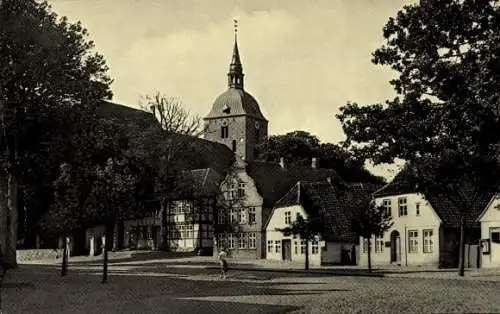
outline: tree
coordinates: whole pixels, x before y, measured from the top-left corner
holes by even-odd
[[[280,158],[284,158],[286,164],[292,166],[297,165],[310,166],[312,158],[319,158],[319,163],[318,167],[333,169],[346,181],[356,181],[380,183],[382,179],[376,177],[364,168],[364,159],[358,158],[341,146],[331,143],[321,143],[317,137],[305,131],[295,131],[280,135],[269,136],[263,143],[259,144],[257,148],[258,154],[258,159],[269,162],[279,162]]]
[[[368,266],[369,272],[372,272],[371,249],[371,241],[373,236],[379,236],[390,229],[393,224],[392,219],[390,215],[383,206],[377,206],[373,200],[365,209],[360,212],[357,217],[352,220],[351,229],[358,235],[362,237],[364,241],[367,241],[368,259]]]
[[[130,166],[125,158],[109,158],[105,166],[96,166],[96,180],[86,204],[92,214],[92,221],[98,224],[102,223],[105,228],[105,234],[103,246],[103,272],[102,283],[107,283],[108,267],[108,250],[114,236],[113,230],[118,228],[117,224],[120,219],[131,218],[138,215],[139,209],[135,195],[136,185],[138,180],[131,171]]]
[[[72,24],[64,17],[60,19],[51,9],[46,1],[22,0],[3,0],[0,5],[0,110],[2,124],[0,148],[2,152],[2,165],[6,174],[7,196],[6,203],[0,204],[1,214],[11,221],[8,230],[8,240],[1,236],[6,262],[11,267],[15,266],[15,252],[17,240],[17,202],[18,182],[31,189],[36,181],[39,186],[49,187],[58,174],[60,164],[74,159],[74,155],[85,153],[87,144],[69,147],[68,143],[84,142],[86,138],[81,135],[92,131],[92,112],[97,101],[112,96],[109,87],[111,80],[106,74],[107,68],[102,56],[91,52],[94,46],[92,41],[87,40],[87,32],[80,23]],[[36,193],[27,193],[29,198]],[[44,176],[47,172],[52,176]]]
[[[142,157],[151,168],[156,169],[155,184],[155,193],[156,199],[160,206],[160,210],[161,224],[160,249],[164,250],[168,250],[167,236],[167,219],[169,211],[175,196],[176,183],[179,178],[182,171],[189,167],[185,160],[179,157],[181,152],[187,150],[194,137],[199,137],[204,131],[201,120],[198,116],[192,117],[181,102],[175,98],[168,97],[157,92],[150,96],[146,97],[146,103],[142,106],[149,110],[158,121],[159,125],[153,125],[139,136],[134,139],[131,145],[135,151],[133,154]]]
[[[426,0],[413,5],[406,6],[387,22],[383,30],[386,44],[374,52],[372,61],[376,64],[389,66],[399,72],[399,76],[390,82],[399,95],[385,103],[366,106],[350,103],[343,107],[338,117],[347,136],[345,144],[356,155],[373,160],[375,164],[390,163],[397,158],[407,161],[412,165],[429,165],[426,175],[419,171],[415,171],[415,182],[422,191],[438,188],[448,195],[459,194],[451,199],[460,213],[460,243],[459,276],[464,276],[465,223],[472,204],[485,197],[497,188],[500,169],[498,160],[500,143],[500,93],[497,87],[500,81],[500,46],[498,40],[500,25],[498,1],[464,0]],[[468,194],[461,193],[464,184],[470,184]]]
[[[299,215],[295,221],[291,225],[291,226],[279,229],[285,236],[295,235],[299,235],[300,239],[306,242],[305,253],[305,270],[309,270],[309,243],[310,241],[318,239],[324,230],[324,222],[322,218],[316,215],[306,219]]]
[[[68,241],[69,237],[74,231],[85,227],[89,222],[90,218],[85,207],[85,202],[90,192],[90,187],[89,183],[91,174],[69,164],[62,164],[60,168],[60,173],[59,177],[54,183],[54,202],[46,215],[39,222],[40,229],[44,234],[62,237],[63,241],[63,258],[61,268],[61,275],[65,276],[67,272],[68,262]]]

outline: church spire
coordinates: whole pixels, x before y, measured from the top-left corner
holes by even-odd
[[[243,89],[244,84],[244,77],[243,70],[239,54],[238,46],[237,41],[237,36],[238,20],[234,19],[234,31],[235,37],[234,42],[233,53],[229,71],[228,76],[228,87],[232,88]]]

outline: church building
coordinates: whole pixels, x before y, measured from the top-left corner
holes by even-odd
[[[268,121],[263,115],[255,98],[250,94],[244,90],[244,75],[239,53],[236,32],[235,37],[233,52],[228,74],[228,89],[216,98],[211,110],[204,120],[206,132],[205,139],[223,144],[230,148],[236,155],[246,161],[253,161],[256,155],[255,146],[265,139],[268,134]]]

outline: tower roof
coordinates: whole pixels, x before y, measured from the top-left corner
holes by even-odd
[[[238,48],[237,39],[236,34],[234,44],[232,58],[230,65],[230,69],[229,71],[233,73],[243,73],[243,70]]]
[[[205,119],[210,119],[223,117],[238,116],[244,115],[253,117],[267,121],[267,120],[263,115],[257,102],[253,96],[241,89],[233,88],[229,88],[229,89],[217,97],[213,105],[211,110]]]
[[[231,62],[229,67],[228,80],[228,85],[229,89],[217,97],[213,105],[211,110],[205,119],[210,119],[234,116],[250,116],[262,120],[267,121],[263,115],[255,98],[243,90],[244,82],[244,75],[238,47],[237,36],[237,20],[234,20],[235,24],[235,33],[233,50]]]

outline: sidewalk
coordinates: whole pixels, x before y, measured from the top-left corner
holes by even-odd
[[[304,271],[304,263],[267,260],[263,259],[253,260],[237,258],[228,258],[229,268],[233,270],[250,271],[267,271],[288,273],[345,276],[395,277],[440,279],[477,280],[500,281],[500,268],[486,269],[466,269],[465,276],[460,278],[457,269],[439,269],[435,267],[417,267],[389,266],[379,267],[375,264],[370,274],[365,266],[322,266],[310,265],[310,270]],[[216,269],[220,267],[216,257],[210,256],[168,257],[158,254],[151,254],[141,251],[123,251],[121,252],[110,252],[108,257],[110,265],[125,267],[129,269],[137,267],[158,266],[163,265],[174,268],[195,268]],[[69,263],[80,268],[94,268],[102,265],[102,255],[100,256],[85,256],[71,257]],[[19,264],[32,265],[60,265],[61,259],[48,259],[44,260],[28,261]]]

